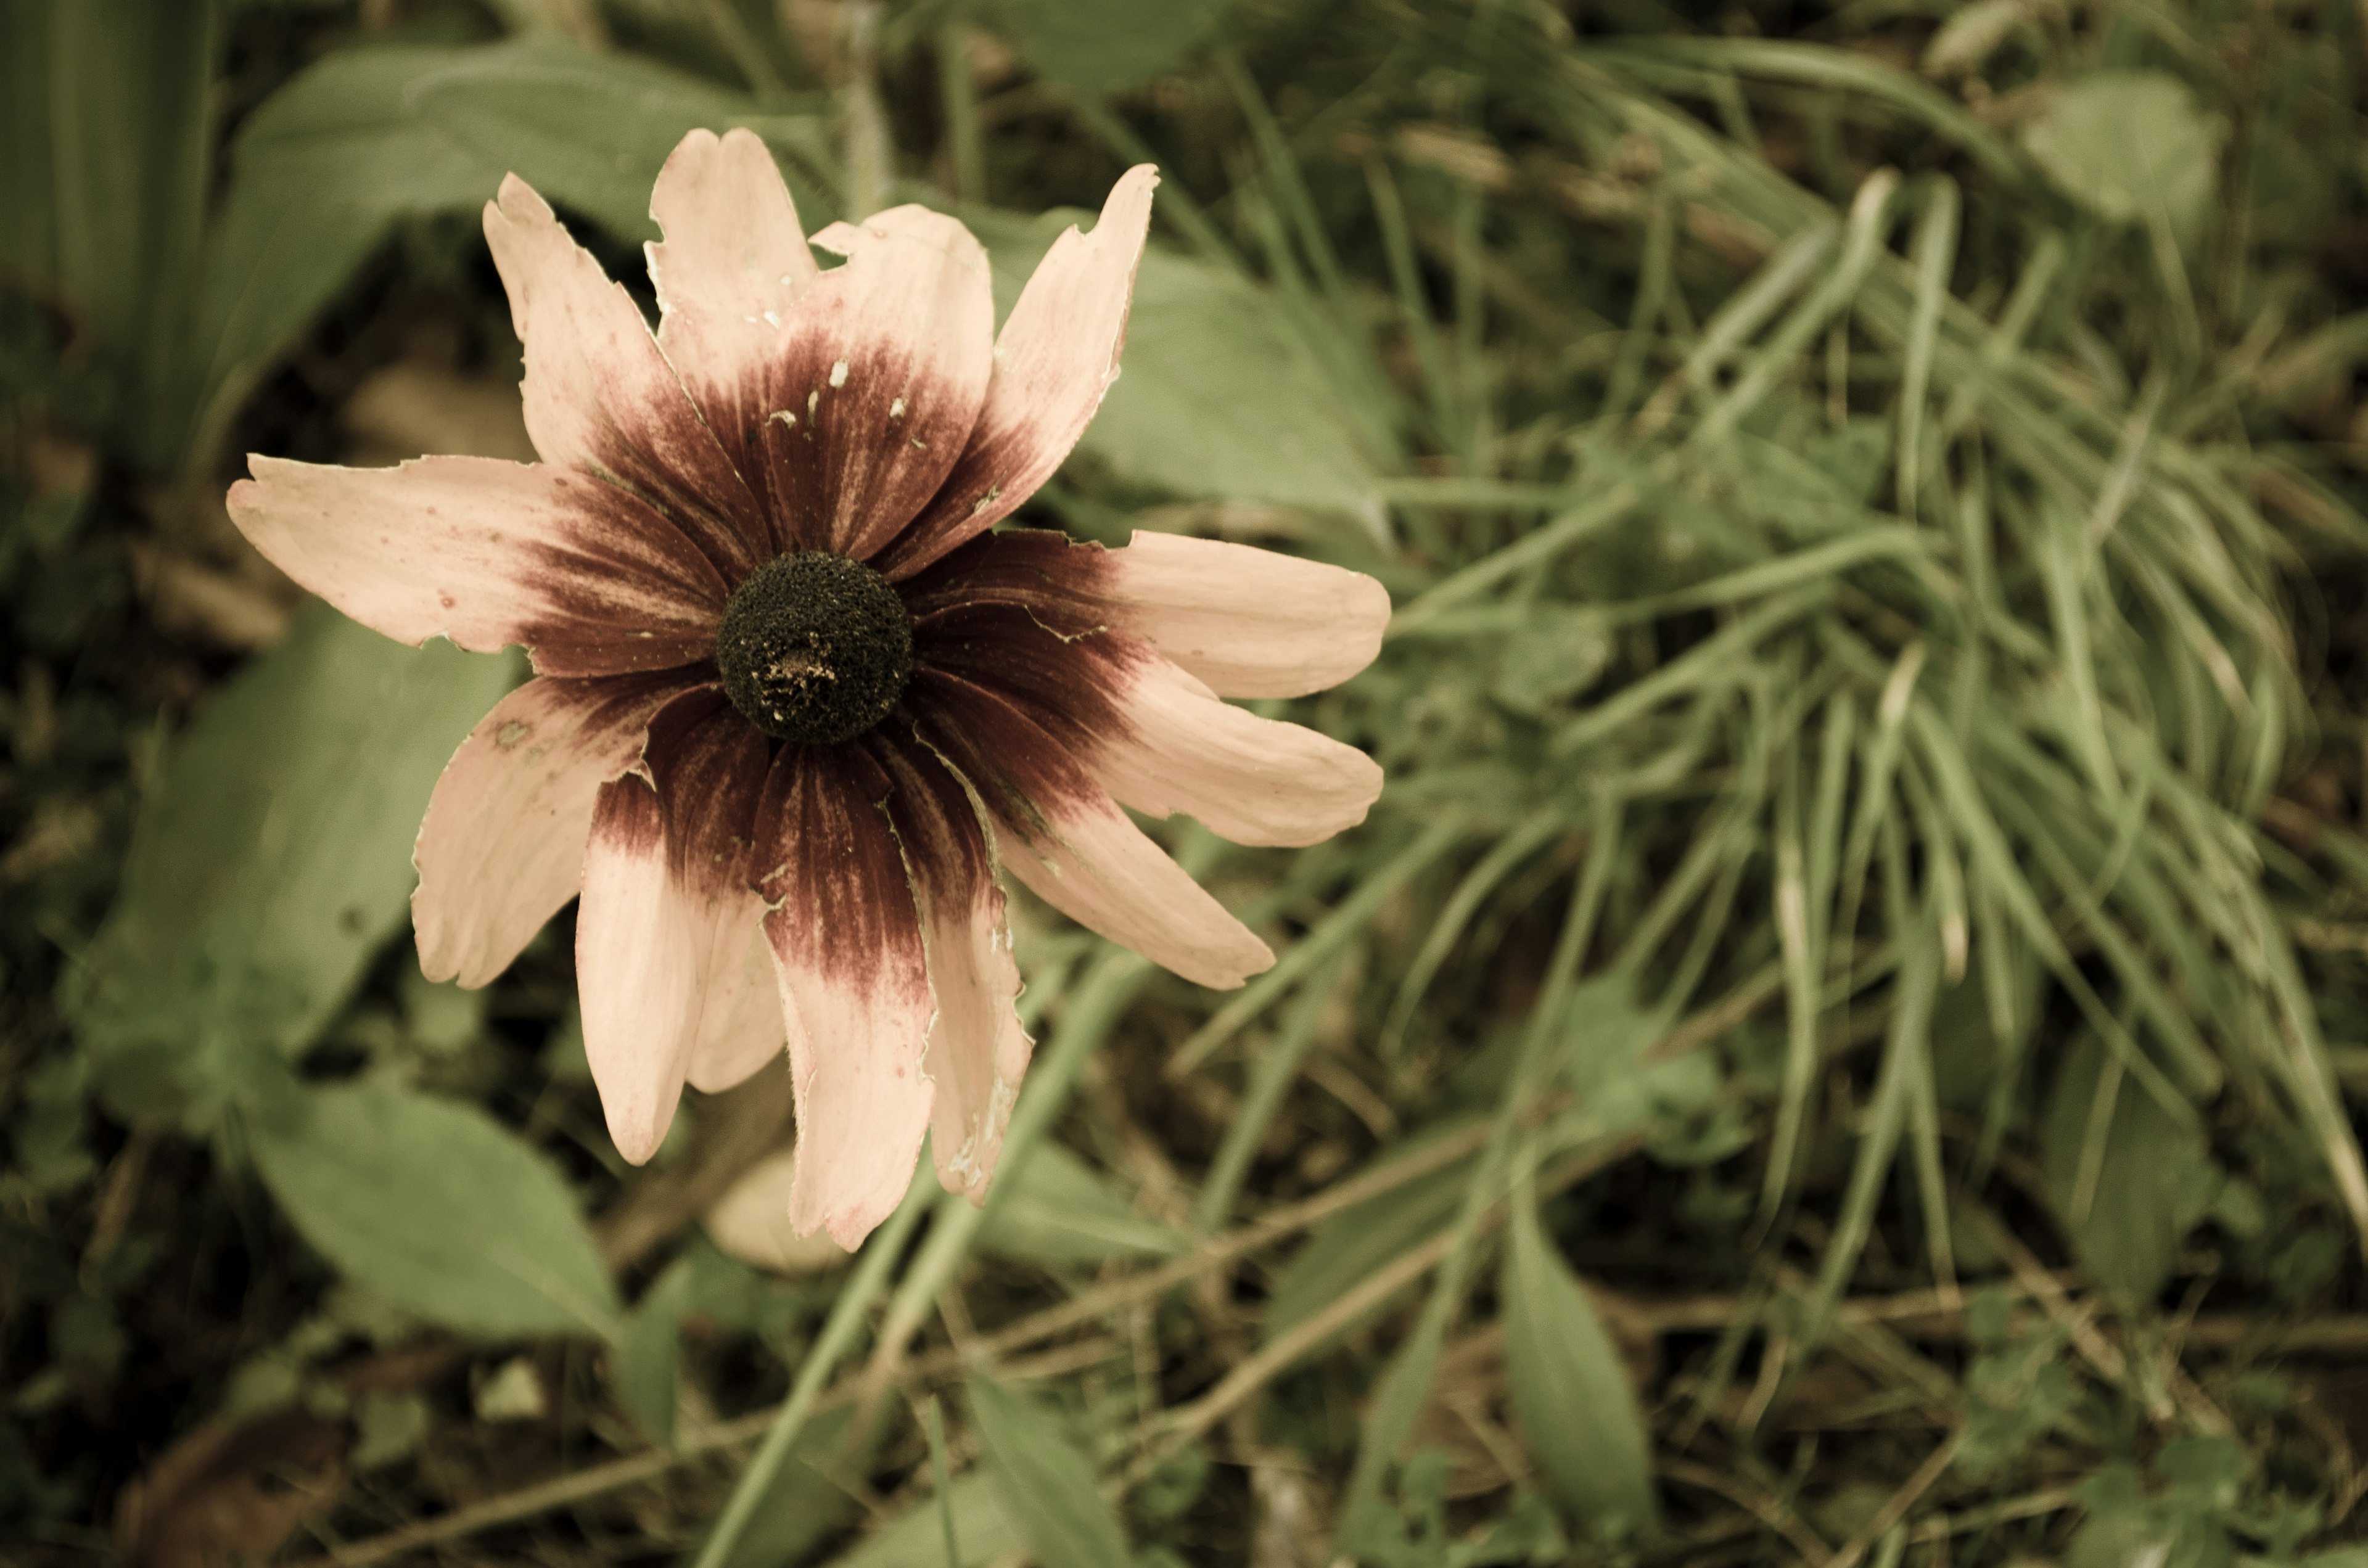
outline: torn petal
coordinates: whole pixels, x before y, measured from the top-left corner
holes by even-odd
[[[923,1060],[932,1009],[922,934],[901,854],[882,807],[892,787],[860,747],[790,745],[775,758],[757,822],[757,863],[769,869],[760,886],[771,909],[764,924],[775,960],[788,1035],[798,1125],[797,1170],[791,1199],[791,1222],[800,1235],[822,1228],[850,1252],[898,1205],[906,1190],[931,1112],[932,1090]]]
[[[585,680],[534,678],[507,696],[472,731],[437,782],[413,854],[421,879],[412,903],[421,964],[427,978],[480,987],[499,973],[581,885],[596,797],[602,786],[635,766],[651,716],[702,676],[695,671]]]
[[[918,890],[930,984],[936,1006],[924,1061],[934,1087],[931,1145],[941,1186],[982,1204],[997,1162],[1004,1135],[1033,1047],[1013,1005],[1021,986],[985,832],[968,791],[933,753],[880,732],[867,744],[893,785],[888,812]]]
[[[617,484],[662,508],[726,578],[735,581],[771,551],[770,533],[754,498],[700,416],[632,300],[561,227],[547,202],[513,174],[484,210],[484,230],[511,304],[514,327],[525,347],[524,409],[529,437],[545,461]]]
[[[790,314],[768,363],[762,431],[763,485],[786,513],[795,544],[865,560],[928,504],[962,451],[986,391],[993,353],[993,305],[986,254],[957,221],[909,205],[874,215],[860,226],[836,224],[814,240],[848,250],[849,260],[820,277]]]

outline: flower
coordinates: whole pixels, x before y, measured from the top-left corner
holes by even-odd
[[[576,955],[586,1046],[613,1141],[628,1161],[646,1161],[669,1126],[683,1085],[729,1087],[788,1048],[799,1131],[790,1220],[852,1248],[900,1201],[927,1131],[946,1187],[982,1200],[1028,1057],[999,869],[1084,925],[1206,986],[1235,987],[1273,956],[1128,818],[1183,812],[1245,845],[1308,845],[1362,820],[1382,774],[1362,752],[1219,699],[1303,695],[1348,678],[1375,654],[1388,597],[1368,576],[1231,543],[1147,533],[1109,551],[1042,530],[992,532],[1064,460],[1114,379],[1156,174],[1145,165],[1121,178],[1089,235],[1070,228],[1051,247],[997,335],[985,251],[958,221],[910,205],[823,230],[810,243],[848,259],[819,270],[772,159],[754,134],[691,132],[666,163],[653,195],[658,332],[515,175],[485,210],[485,229],[525,351],[524,413],[540,463],[441,455],[371,471],[255,457],[227,502],[242,532],[294,580],[368,626],[415,646],[440,635],[471,651],[525,644],[536,673],[479,723],[440,778],[417,839],[415,925],[425,973],[481,986],[507,966],[550,916],[580,892]]]

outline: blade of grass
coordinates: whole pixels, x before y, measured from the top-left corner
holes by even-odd
[[[1474,1264],[1482,1217],[1507,1193],[1506,1168],[1519,1119],[1556,1067],[1564,1006],[1591,939],[1619,845],[1622,806],[1607,798],[1597,802],[1585,870],[1574,884],[1571,900],[1525,1031],[1520,1054],[1491,1122],[1489,1136],[1464,1192],[1449,1244],[1415,1327],[1382,1378],[1363,1425],[1335,1538],[1340,1548],[1356,1552],[1373,1532],[1382,1506],[1382,1484],[1427,1395],[1449,1327],[1461,1308]]]
[[[1916,304],[1909,331],[1899,399],[1899,431],[1896,455],[1896,509],[1912,524],[1918,517],[1919,474],[1923,426],[1935,338],[1955,256],[1961,200],[1956,184],[1942,175],[1934,178],[1927,192],[1924,210],[1910,244],[1910,259],[1916,269]]]
[[[1226,1222],[1252,1163],[1299,1072],[1299,1066],[1315,1040],[1318,1020],[1334,995],[1344,960],[1337,956],[1310,977],[1271,1046],[1258,1056],[1240,1106],[1233,1113],[1193,1208],[1193,1230],[1205,1235]]]
[[[1366,878],[1312,930],[1281,957],[1277,963],[1230,999],[1173,1051],[1164,1071],[1171,1080],[1188,1074],[1324,960],[1338,952],[1379,914],[1383,905],[1406,882],[1467,836],[1471,828],[1462,815],[1452,813],[1433,823],[1427,830]]]
[[[1406,970],[1381,1032],[1379,1049],[1385,1058],[1395,1058],[1402,1047],[1405,1030],[1414,1010],[1478,907],[1514,869],[1564,828],[1566,820],[1558,809],[1536,813],[1506,835],[1469,870],[1443,905],[1428,936]]]

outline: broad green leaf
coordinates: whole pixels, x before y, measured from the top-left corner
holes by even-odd
[[[1025,1543],[998,1498],[996,1486],[985,1473],[973,1472],[955,1479],[947,1494],[963,1559],[955,1568],[983,1568],[1020,1552]],[[939,1500],[928,1496],[876,1530],[835,1562],[834,1568],[946,1568],[942,1520]]]
[[[1076,1156],[1055,1144],[1044,1144],[1018,1170],[1013,1185],[981,1225],[977,1244],[1008,1256],[1048,1264],[1093,1263],[1118,1256],[1168,1256],[1181,1248],[1181,1238],[1167,1227],[1140,1217]]]
[[[411,114],[455,144],[472,150],[484,164],[516,170],[552,199],[585,211],[622,239],[656,239],[659,231],[649,216],[651,190],[666,160],[688,131],[746,125],[798,145],[804,155],[791,166],[802,220],[811,232],[829,217],[813,178],[833,162],[816,120],[758,114],[753,98],[629,56],[588,54],[556,46],[474,50],[415,83],[406,97]]]
[[[1037,73],[1061,85],[1089,93],[1110,93],[1133,87],[1169,66],[1210,35],[1228,0],[996,0],[993,10]]]
[[[8,221],[0,226],[0,269],[57,291],[75,317],[77,337],[107,381],[127,449],[138,461],[158,460],[137,393],[160,370],[188,301],[181,284],[195,249],[210,172],[211,83],[221,33],[214,0],[21,0],[0,9],[0,190],[7,193]]]
[[[1145,251],[1138,272],[1120,375],[1081,441],[1079,450],[1099,460],[1121,479],[1188,497],[1298,506],[1379,518],[1379,477],[1322,365],[1275,301],[1257,285],[1205,263],[1151,247]],[[1009,213],[968,211],[962,214],[991,251],[998,312],[1007,314],[1052,239],[1071,223],[1090,226],[1094,215],[1064,209],[1035,219]]]
[[[1548,1487],[1582,1528],[1601,1539],[1619,1540],[1650,1528],[1657,1519],[1647,1433],[1626,1368],[1584,1287],[1564,1264],[1539,1224],[1533,1205],[1517,1204],[1502,1279],[1507,1381],[1515,1414]]]
[[[1026,1399],[982,1377],[973,1377],[967,1386],[972,1415],[993,1491],[1017,1534],[1042,1568],[1110,1568],[1130,1559],[1125,1534],[1114,1509],[1101,1493],[1093,1462],[1075,1447],[1055,1417]],[[965,1555],[975,1550],[963,1534]]]
[[[680,1322],[693,1297],[694,1267],[688,1258],[679,1258],[660,1275],[633,1310],[623,1335],[609,1354],[610,1377],[619,1402],[655,1443],[670,1449],[675,1441]]]
[[[2050,1197],[2081,1261],[2097,1281],[2129,1308],[2150,1304],[2170,1276],[2181,1235],[2196,1213],[2192,1193],[2214,1182],[2202,1131],[2176,1121],[2135,1081],[2121,1079],[2100,1149],[2093,1146],[2100,1080],[2112,1059],[2103,1044],[2089,1034],[2066,1058],[2049,1100],[2041,1137]],[[2084,1178],[2086,1162],[2093,1162],[2093,1175]]]
[[[494,1337],[571,1332],[614,1339],[620,1329],[620,1303],[598,1250],[565,1185],[542,1156],[475,1107],[363,1084],[310,1091],[281,1114],[256,1116],[248,1123],[256,1166],[301,1234],[356,1284],[399,1308],[456,1330]]]
[[[2178,232],[2191,232],[2203,218],[2213,194],[2223,127],[2203,110],[2191,90],[2177,78],[2155,72],[2107,72],[2055,87],[2022,134],[2026,149],[2060,187],[2110,222],[2144,222],[2158,217]]]
[[[415,878],[409,854],[433,784],[470,728],[518,679],[514,658],[464,653],[439,642],[419,651],[399,645],[316,603],[302,615],[285,640],[218,692],[186,734],[137,824],[115,907],[87,953],[75,1012],[84,1031],[108,1044],[180,1044],[209,1036],[236,1036],[286,1051],[306,1044],[345,998],[366,963],[404,919]]]

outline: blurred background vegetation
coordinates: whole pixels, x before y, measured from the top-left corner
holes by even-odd
[[[2178,1568],[2368,1559],[2368,1182],[2351,1096],[2368,1084],[2368,174],[2362,10],[2327,0],[1928,0],[1663,5],[1643,0],[0,0],[0,1557],[12,1563],[349,1562],[1434,1565],[1536,1562]],[[230,529],[220,496],[249,449],[370,465],[430,450],[525,457],[517,349],[475,216],[507,169],[529,178],[643,301],[649,183],[683,131],[741,124],[768,141],[809,227],[906,199],[961,211],[993,249],[1004,304],[1053,234],[1140,159],[1166,171],[1121,381],[1077,456],[1021,520],[1115,541],[1140,527],[1245,537],[1374,573],[1398,605],[1382,660],[1341,691],[1277,709],[1372,749],[1391,783],[1365,827],[1304,853],[1235,850],[1180,823],[1168,840],[1282,955],[1238,994],[1198,991],[1026,905],[1017,918],[1037,1063],[983,1216],[929,1181],[854,1261],[782,1233],[787,1074],[692,1103],[649,1168],[614,1159],[582,1058],[566,917],[483,993],[424,983],[407,939],[408,847],[435,774],[517,662],[392,645],[307,604]]]

